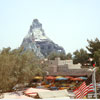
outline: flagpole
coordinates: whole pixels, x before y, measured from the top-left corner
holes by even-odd
[[[96,70],[94,62],[92,66],[95,68],[93,68],[92,81],[94,85],[95,93],[95,97],[97,100],[97,95],[96,82]],[[93,58],[89,58],[90,62],[94,61],[93,60]]]
[[[96,100],[97,99],[97,95],[96,82],[96,75],[95,77],[96,73],[96,68],[94,68],[93,71],[93,79],[94,83],[95,95]]]

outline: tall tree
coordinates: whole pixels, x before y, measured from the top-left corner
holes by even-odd
[[[100,50],[100,41],[97,37],[94,41],[92,40],[87,40],[89,44],[87,47],[86,45],[86,47],[90,53],[90,57],[93,57],[96,50],[97,52],[99,48]]]
[[[89,57],[87,51],[83,49],[79,49],[81,50],[77,50],[72,54],[74,55],[73,60],[73,61],[76,65],[76,63],[81,63],[83,65],[85,62],[86,64],[86,60],[87,61]]]
[[[57,57],[60,57],[61,60],[65,60],[66,59],[66,55],[63,53],[59,53],[53,52],[49,54],[48,59],[53,60]]]
[[[97,66],[100,66],[100,50],[99,48],[96,52],[95,50],[93,57],[95,61]]]
[[[4,93],[4,91],[8,91],[12,90],[12,89],[16,84],[23,83],[21,84],[28,82],[32,79],[33,79],[34,76],[38,74],[38,75],[42,75],[43,73],[44,68],[43,67],[41,63],[40,64],[40,59],[38,59],[32,51],[27,51],[23,52],[23,48],[16,49],[12,50],[9,48],[5,48],[1,51],[0,56],[0,91],[1,89]]]
[[[73,54],[69,53],[67,54],[66,55],[66,59],[68,60],[72,59],[72,55]]]
[[[90,53],[89,56],[95,60],[93,61],[97,63],[96,64],[98,67],[100,64],[100,41],[97,37],[95,40],[87,40],[89,44],[86,48],[87,48]]]

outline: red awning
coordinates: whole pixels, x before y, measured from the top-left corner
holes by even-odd
[[[56,78],[52,76],[49,76],[45,78],[48,80],[55,80]]]
[[[78,78],[71,78],[70,80],[76,81],[80,81],[84,79]]]

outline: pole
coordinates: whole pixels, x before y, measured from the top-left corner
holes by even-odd
[[[96,82],[96,70],[94,62],[92,66],[95,68],[93,68],[92,81],[93,85],[94,85],[95,97],[97,100],[97,95]],[[93,60],[93,58],[90,58],[90,62],[94,61]]]
[[[96,75],[95,77],[96,73],[96,68],[94,68],[93,71],[93,81],[95,92],[95,97],[97,100],[97,95],[96,82]]]

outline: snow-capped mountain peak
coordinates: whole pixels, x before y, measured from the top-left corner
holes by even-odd
[[[34,39],[34,41],[44,41],[48,39],[49,39],[45,34],[43,29],[42,28],[42,24],[37,20],[39,19],[34,19],[31,26],[30,27],[29,31],[26,37],[25,38],[33,37]]]
[[[38,57],[43,58],[43,55],[45,57],[49,55],[50,53],[54,52],[61,53],[65,53],[65,50],[63,49],[64,48],[56,44],[50,39],[46,36],[44,30],[42,28],[42,24],[37,20],[39,19],[34,19],[31,26],[30,27],[28,33],[25,38],[24,38],[21,46],[23,46],[25,50],[32,49],[30,50],[34,50],[34,51]]]

